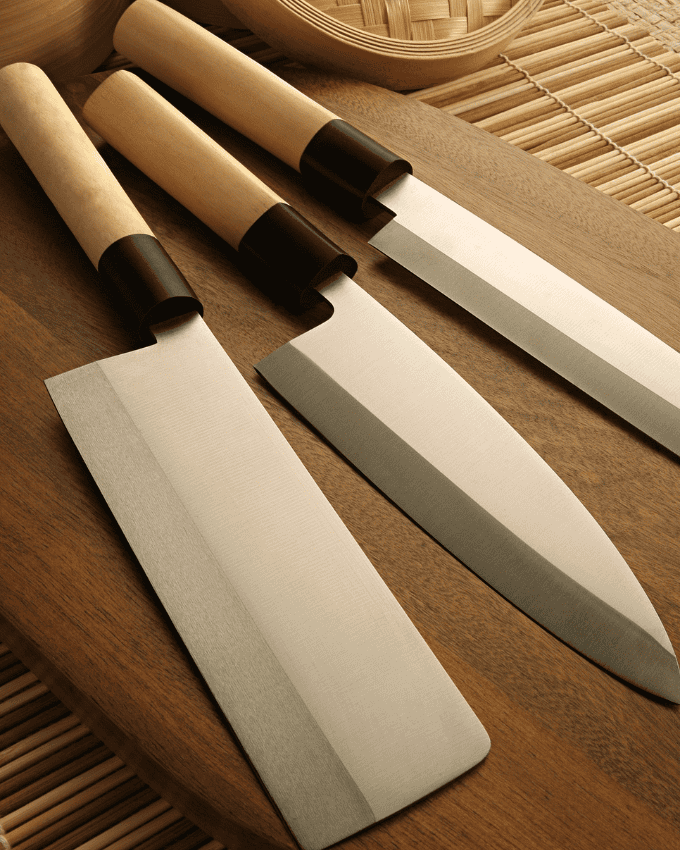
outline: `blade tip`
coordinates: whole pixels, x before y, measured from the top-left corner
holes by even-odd
[[[668,677],[666,693],[661,695],[669,701],[676,704],[680,704],[680,670],[678,667],[677,659],[675,665],[675,670],[672,676]]]
[[[680,704],[680,669],[677,658],[674,652],[664,648],[663,657],[657,664],[649,677],[650,681],[646,689],[657,696],[672,703]]]

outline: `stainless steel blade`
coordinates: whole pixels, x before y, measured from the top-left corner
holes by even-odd
[[[368,478],[431,535],[504,596],[564,641],[621,677],[674,702],[680,702],[680,675],[675,654],[656,612],[627,564],[584,506],[520,435],[431,349],[347,277],[341,276],[322,291],[335,310],[330,319],[273,352],[257,365],[256,370]]]
[[[381,203],[397,215],[371,239],[370,243],[545,364],[672,451],[680,456],[680,354],[596,295],[493,226],[410,175],[405,175],[378,197]]]
[[[171,619],[269,791],[301,844],[309,849],[325,847],[414,801],[472,767],[486,755],[490,745],[485,730],[201,318],[196,313],[188,320],[164,326],[155,345],[98,362],[47,380],[48,389],[64,422]]]

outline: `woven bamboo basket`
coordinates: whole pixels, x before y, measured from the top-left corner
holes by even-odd
[[[508,45],[540,6],[543,0],[256,0],[222,0],[230,11],[258,36],[290,58],[398,90],[416,89],[441,83],[483,67]]]

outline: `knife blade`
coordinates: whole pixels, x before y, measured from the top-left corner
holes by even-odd
[[[0,122],[101,274],[135,299],[141,326],[156,338],[155,344],[90,364],[45,381],[53,402],[158,596],[280,812],[303,848],[323,848],[389,815],[467,771],[485,757],[490,743],[484,728],[202,319],[200,304],[43,72],[31,65],[19,64],[0,69]]]
[[[300,172],[306,187],[347,214],[373,215],[379,208],[395,215],[368,242],[566,379],[672,451],[680,456],[680,353],[533,252],[413,175],[411,165],[215,36],[154,0],[136,0],[121,17],[113,37],[117,50]]]
[[[680,674],[673,649],[655,610],[627,564],[585,507],[519,434],[441,358],[354,282],[343,270],[310,260],[324,253],[313,246],[323,236],[152,87],[128,71],[117,71],[97,88],[83,107],[84,117],[97,133],[229,243],[278,296],[282,302],[305,301],[309,288],[322,282],[322,295],[335,308],[332,317],[268,355],[256,368],[326,438],[393,501],[444,546],[513,603],[573,647],[626,680],[680,703]]]

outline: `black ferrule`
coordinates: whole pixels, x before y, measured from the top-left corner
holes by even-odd
[[[238,248],[239,261],[244,273],[276,303],[282,305],[292,312],[298,312],[311,306],[319,298],[314,287],[341,273],[352,276],[356,273],[357,265],[353,259],[327,238],[302,216],[286,203],[278,203],[273,206],[252,225],[240,241]]]
[[[300,172],[308,190],[350,218],[357,219],[374,215],[378,211],[371,199],[374,195],[398,177],[406,173],[412,173],[411,165],[346,122],[340,119],[334,119],[322,127],[309,142],[303,153],[300,163]]]
[[[98,271],[109,282],[113,284],[128,304],[137,320],[140,336],[146,341],[153,338],[149,330],[151,326],[191,312],[203,313],[203,307],[191,287],[158,240],[149,234],[135,234],[118,239],[106,249],[99,260]]]

